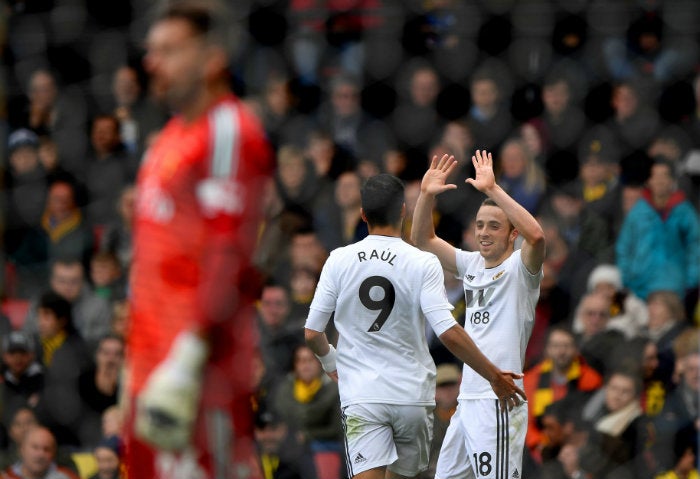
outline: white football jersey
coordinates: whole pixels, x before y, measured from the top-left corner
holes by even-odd
[[[540,285],[543,274],[541,270],[533,275],[526,268],[522,261],[520,248],[495,268],[486,268],[484,259],[479,252],[469,252],[458,249],[456,255],[458,275],[463,278],[466,304],[465,329],[479,348],[499,369],[518,373],[522,372],[526,347],[533,329],[535,307],[539,297]],[[464,365],[459,399],[496,398],[490,384],[470,367]],[[522,388],[522,379],[515,382]]]
[[[378,403],[408,405],[434,405],[435,385],[435,365],[430,355],[425,337],[426,312],[435,319],[428,320],[438,336],[457,324],[450,312],[452,308],[445,293],[443,270],[436,256],[418,249],[396,237],[370,235],[357,243],[334,250],[324,264],[305,327],[318,331],[325,331],[328,315],[335,310],[334,322],[339,334],[337,349],[337,368],[341,406],[362,403]],[[325,314],[315,316],[314,310]]]

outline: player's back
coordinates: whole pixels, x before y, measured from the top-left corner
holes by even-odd
[[[333,251],[324,267],[312,308],[330,312],[335,303],[335,325],[339,333],[337,360],[341,401],[343,407],[358,402],[371,402],[393,404],[434,404],[434,387],[435,367],[425,340],[425,320],[423,312],[432,309],[452,309],[445,296],[441,270],[436,256],[421,251],[396,237],[371,235],[361,241]],[[430,282],[437,287],[425,287]]]

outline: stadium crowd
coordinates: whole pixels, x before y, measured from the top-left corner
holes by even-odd
[[[322,266],[330,251],[368,235],[359,210],[362,180],[384,171],[406,182],[406,242],[421,178],[433,155],[452,154],[460,164],[451,181],[460,186],[440,196],[434,221],[439,235],[464,250],[476,250],[472,218],[483,196],[463,181],[474,173],[470,158],[476,148],[494,151],[498,183],[543,224],[548,246],[534,330],[527,349],[525,381],[530,417],[523,478],[697,478],[700,378],[700,219],[700,3],[680,0],[617,1],[303,0],[232,1],[241,24],[230,76],[235,91],[261,119],[276,154],[275,178],[259,196],[266,215],[255,260],[267,279],[258,300],[259,380],[256,431],[265,478],[337,479],[344,476],[338,391],[304,343],[303,326]],[[155,3],[145,0],[102,2],[51,0],[4,0],[3,28],[2,143],[2,282],[0,418],[0,477],[27,477],[22,464],[43,464],[35,477],[119,477],[120,375],[128,317],[128,282],[136,177],[142,156],[171,113],[152,100],[141,62],[143,34]],[[438,371],[437,444],[456,402],[457,360],[426,330]],[[462,281],[445,277],[456,320],[465,321]],[[31,441],[47,443],[44,462],[32,459]]]

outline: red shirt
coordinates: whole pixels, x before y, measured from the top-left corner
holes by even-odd
[[[240,370],[247,371],[255,342],[250,314],[256,293],[247,288],[253,277],[250,261],[255,247],[260,211],[259,195],[264,182],[272,174],[273,158],[262,128],[256,117],[233,95],[227,95],[214,104],[203,116],[188,124],[180,116],[170,120],[147,153],[138,175],[133,245],[134,255],[130,276],[130,317],[127,341],[131,394],[138,392],[153,369],[166,355],[174,338],[184,329],[197,325],[210,332],[211,356],[205,377],[217,384],[224,396]]]

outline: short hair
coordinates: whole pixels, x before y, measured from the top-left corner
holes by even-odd
[[[208,42],[224,48],[230,54],[233,44],[233,36],[236,32],[227,8],[224,3],[217,0],[176,0],[167,3],[157,16],[156,22],[168,20],[182,20],[188,23],[197,35],[205,38]]]
[[[369,178],[361,188],[361,202],[363,211],[366,219],[369,225],[378,226],[383,226],[394,225],[400,221],[402,209],[404,202],[404,185],[398,178],[390,174],[382,173]]]
[[[480,206],[494,206],[498,208],[502,209],[494,200],[488,197],[487,196],[482,202]],[[505,215],[511,230],[515,229],[515,227],[511,220]]]
[[[47,291],[41,295],[38,307],[41,309],[45,309],[50,311],[55,315],[57,319],[66,319],[66,329],[69,330],[72,328],[72,307],[69,301],[59,294],[52,291]]]

